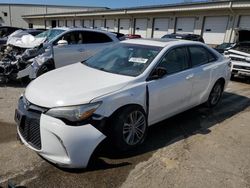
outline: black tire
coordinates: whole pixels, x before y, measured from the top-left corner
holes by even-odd
[[[223,81],[219,80],[218,80],[213,87],[211,91],[208,99],[206,103],[206,106],[210,108],[212,108],[216,106],[220,101],[223,93],[224,88],[224,84]]]
[[[121,151],[126,151],[134,148],[142,144],[144,141],[146,137],[148,128],[147,119],[146,113],[144,111],[141,107],[132,105],[134,106],[128,106],[116,113],[112,121],[112,140],[117,149]],[[135,122],[133,125],[132,122],[129,124],[130,119],[133,115],[134,113],[134,117],[138,117],[138,121],[139,123],[137,125],[142,124],[141,126],[136,127],[136,126]],[[131,131],[134,132],[134,133],[129,136],[129,135]]]

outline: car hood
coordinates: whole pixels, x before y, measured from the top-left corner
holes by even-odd
[[[95,98],[118,90],[122,88],[127,85],[129,81],[133,81],[134,77],[125,76],[106,72],[95,69],[82,64],[83,63],[77,63],[72,65],[66,66],[47,73],[39,77],[30,83],[27,88],[25,92],[25,96],[27,100],[36,105],[49,108],[63,106],[67,106],[83,104],[88,103]]]
[[[17,30],[8,37],[7,44],[22,48],[32,48],[36,47],[45,42],[46,38],[47,37],[36,38],[32,35],[28,33],[25,31],[21,30]]]

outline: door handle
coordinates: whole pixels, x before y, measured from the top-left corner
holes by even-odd
[[[189,80],[193,78],[194,76],[194,74],[191,74],[187,76],[186,79],[187,80]]]

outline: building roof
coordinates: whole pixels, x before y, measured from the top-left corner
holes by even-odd
[[[244,0],[223,0],[219,1],[207,1],[193,2],[189,2],[170,4],[157,5],[149,6],[141,6],[137,7],[121,8],[109,9],[101,10],[79,11],[70,12],[64,13],[53,13],[47,14],[23,15],[23,18],[42,18],[46,17],[47,18],[71,16],[73,17],[76,16],[94,16],[115,15],[127,14],[144,13],[150,13],[171,12],[190,11],[209,10],[213,10],[241,8],[250,8],[250,1]]]
[[[24,4],[20,3],[0,3],[0,6],[4,6],[5,5],[9,6],[9,5],[13,6],[11,5],[16,6],[39,6],[54,7],[58,7],[73,8],[98,8],[109,9],[108,7],[104,7],[90,6],[86,6],[70,5],[62,5],[46,4],[36,4],[22,3]]]

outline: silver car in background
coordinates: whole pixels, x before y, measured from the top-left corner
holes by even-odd
[[[83,28],[68,28],[65,27],[61,28],[54,28],[44,32],[34,37],[32,36],[23,36],[20,38],[16,37],[12,37],[9,42],[9,44],[18,48],[23,48],[26,50],[21,54],[15,54],[7,60],[1,60],[4,65],[0,71],[0,76],[10,76],[13,72],[12,78],[17,79],[28,77],[34,79],[44,73],[54,69],[88,59],[90,57],[99,51],[120,41],[118,34],[100,30],[89,29]]]

